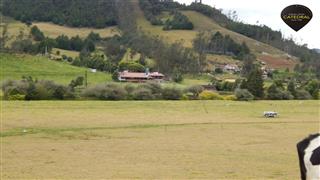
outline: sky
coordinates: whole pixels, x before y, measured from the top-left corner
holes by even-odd
[[[275,30],[279,30],[283,33],[285,37],[292,37],[300,45],[304,44],[308,44],[309,48],[320,48],[320,0],[262,0],[264,1],[256,0],[202,0],[203,3],[208,5],[213,6],[218,9],[222,9],[225,14],[229,12],[234,10],[237,12],[239,19],[243,22],[251,24],[257,24],[257,20],[261,26],[263,24],[270,27]],[[280,16],[282,10],[286,7],[294,4],[298,4],[306,6],[313,12],[313,17],[311,21],[303,28],[297,32],[293,30],[283,22]],[[181,3],[189,4],[195,0],[175,0]]]

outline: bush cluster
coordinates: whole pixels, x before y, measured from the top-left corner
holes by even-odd
[[[254,96],[246,89],[236,89],[235,91],[235,95],[237,99],[237,100],[242,101],[250,101],[254,99]]]
[[[99,84],[93,87],[86,88],[81,95],[85,98],[103,100],[154,100],[158,99],[171,100],[180,100],[182,97],[182,92],[179,88],[173,87],[166,87],[162,88],[159,84],[151,82],[149,83],[134,85],[128,84],[124,86],[120,84],[112,83]]]
[[[56,84],[55,82],[46,80],[34,80],[30,77],[26,77],[19,81],[14,80],[10,80],[4,81],[1,87],[4,94],[4,99],[9,100],[58,100],[71,99],[75,98],[75,97],[74,93],[70,87],[62,85]]]
[[[201,100],[223,100],[224,98],[222,96],[215,92],[211,91],[208,91],[206,90],[202,92],[202,94],[201,92],[199,96]]]
[[[188,17],[177,11],[175,11],[171,13],[173,16],[173,18],[166,21],[164,25],[163,30],[192,30],[194,27],[193,23],[188,19]]]

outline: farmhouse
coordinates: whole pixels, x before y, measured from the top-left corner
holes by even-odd
[[[147,72],[143,73],[139,72],[135,72],[123,71],[124,72],[120,72],[118,76],[119,81],[126,82],[142,82],[151,81],[162,82],[164,79],[164,75],[158,72]]]
[[[223,71],[228,72],[235,73],[240,72],[240,68],[236,65],[230,64],[228,64],[223,67]]]

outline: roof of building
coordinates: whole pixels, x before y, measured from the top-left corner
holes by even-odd
[[[123,71],[124,72],[120,72],[119,75],[122,78],[148,78],[157,77],[161,76],[159,77],[164,77],[164,75],[158,72],[146,73],[135,72]]]

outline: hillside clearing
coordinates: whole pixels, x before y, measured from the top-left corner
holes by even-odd
[[[89,28],[76,28],[64,26],[62,26],[51,23],[38,22],[32,24],[35,25],[48,36],[52,38],[56,38],[58,36],[63,34],[68,36],[71,37],[79,35],[80,37],[85,38],[90,32],[94,32],[100,34],[100,36],[104,38],[107,37],[111,37],[115,35],[119,34],[119,29],[118,31],[117,27],[109,27],[101,29]]]
[[[50,60],[48,58],[40,56],[22,55],[18,55],[0,54],[1,68],[1,73],[0,82],[7,79],[19,80],[23,76],[32,76],[33,78],[51,80],[55,81],[59,83],[68,84],[70,81],[78,76],[84,76],[86,70],[88,72],[88,84],[94,84],[109,81],[111,81],[111,75],[102,72],[92,73],[86,68],[82,68],[70,65],[69,63]]]
[[[63,55],[74,58],[79,57],[79,55],[80,53],[76,51],[66,50],[57,48],[53,48],[51,52],[53,53],[51,54],[58,57],[62,57]],[[60,53],[60,55],[57,54],[58,50]]]
[[[1,133],[2,149],[2,174],[3,179],[32,178],[92,179],[109,178],[117,179],[138,178],[187,179],[185,178],[209,179],[299,179],[299,174],[298,160],[295,146],[298,141],[309,134],[317,132],[319,123],[317,101],[268,101],[244,102],[222,101],[167,101],[133,102],[69,101],[11,102],[3,101],[1,109],[4,107]],[[261,117],[264,110],[277,110],[280,114],[280,118],[266,119]]]

